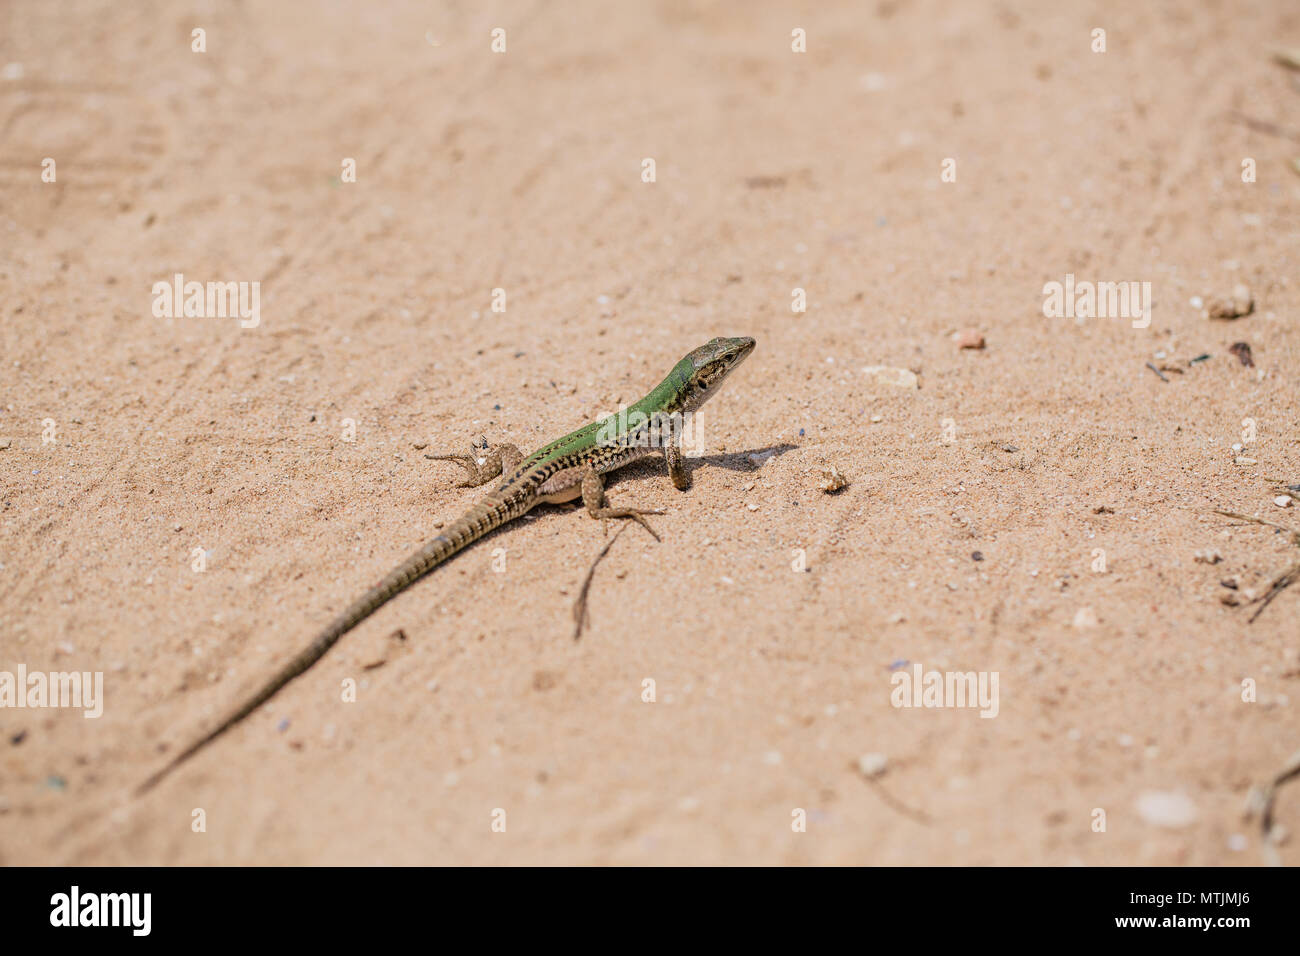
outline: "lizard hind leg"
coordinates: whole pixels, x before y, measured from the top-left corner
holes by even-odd
[[[589,514],[594,518],[603,520],[611,518],[630,518],[636,521],[650,533],[658,541],[662,540],[642,515],[664,514],[663,509],[645,509],[614,507],[606,506],[603,477],[593,469],[583,476],[581,486],[581,496]]]
[[[457,487],[469,488],[485,484],[505,472],[513,471],[523,459],[523,453],[513,444],[502,444],[489,448],[486,438],[480,437],[480,443],[471,443],[471,454],[425,454],[426,459],[438,461],[454,461],[467,472],[465,480],[458,483]]]

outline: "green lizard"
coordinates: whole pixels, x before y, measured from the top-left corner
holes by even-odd
[[[483,454],[440,454],[425,457],[458,462],[468,473],[459,487],[477,487],[500,475],[500,483],[454,523],[405,560],[359,598],[258,690],[210,732],[199,738],[141,785],[139,793],[150,789],[173,770],[254,712],[322,658],[341,638],[396,595],[471,544],[542,503],[559,503],[581,498],[592,518],[633,518],[658,537],[642,515],[661,514],[662,510],[610,507],[605,500],[603,475],[661,449],[673,484],[683,491],[689,484],[681,446],[683,417],[694,413],[756,346],[753,337],[716,338],[688,353],[648,395],[625,410],[592,423],[544,445],[525,458],[514,444],[502,444]]]

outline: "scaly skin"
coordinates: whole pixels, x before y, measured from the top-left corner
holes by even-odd
[[[628,463],[662,450],[674,485],[681,490],[688,486],[676,416],[695,412],[756,346],[753,338],[716,338],[686,355],[654,390],[626,411],[589,424],[540,448],[525,458],[514,445],[502,445],[483,455],[431,455],[432,460],[457,460],[469,473],[461,487],[475,487],[502,475],[501,482],[440,535],[428,542],[357,599],[307,646],[215,728],[194,742],[141,785],[138,792],[149,790],[173,770],[249,716],[322,658],[341,638],[396,595],[471,544],[542,503],[557,503],[581,498],[592,518],[632,518],[654,533],[642,515],[663,513],[658,510],[607,507],[602,476]]]

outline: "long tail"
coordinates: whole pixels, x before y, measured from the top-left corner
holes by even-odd
[[[476,504],[444,532],[420,548],[355,601],[306,647],[214,729],[194,742],[137,788],[136,794],[145,793],[184,762],[242,721],[317,662],[346,634],[391,599],[473,542],[517,516],[507,510],[503,503],[486,498]]]

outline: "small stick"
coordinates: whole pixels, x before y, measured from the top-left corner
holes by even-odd
[[[910,807],[895,797],[876,780],[867,780],[884,802],[898,813],[913,820],[918,823],[927,826],[931,825],[932,819],[924,812]]]
[[[590,566],[583,582],[577,599],[574,605],[573,613],[575,621],[574,640],[579,640],[583,628],[588,618],[588,594],[597,567],[621,535],[630,526],[624,523],[611,539],[607,541]]]
[[[1254,599],[1262,602],[1257,612],[1247,622],[1252,623],[1260,616],[1271,601],[1275,598],[1287,587],[1294,583],[1300,576],[1300,563],[1298,563],[1274,579],[1266,596]]]
[[[1286,526],[1254,516],[1211,508],[1209,512],[1247,522],[1271,527],[1288,532],[1291,536],[1291,543],[1300,546],[1300,533]]]
[[[1281,126],[1267,121],[1257,119],[1235,111],[1229,115],[1234,119],[1259,132],[1295,141],[1300,143],[1300,135]]]
[[[1280,865],[1280,859],[1273,845],[1274,811],[1277,789],[1287,781],[1300,775],[1300,751],[1296,751],[1287,761],[1279,772],[1265,786],[1252,788],[1248,800],[1246,815],[1247,819],[1258,813],[1261,819],[1261,832],[1267,861],[1274,866]]]
[[[1163,381],[1167,383],[1170,381],[1163,372],[1152,363],[1148,361],[1145,366],[1152,371]]]
[[[1258,610],[1248,619],[1248,623],[1253,623],[1280,593],[1300,578],[1300,561],[1274,578],[1267,593],[1248,602],[1247,605],[1262,602]],[[1300,532],[1283,525],[1258,517],[1216,509],[1210,509],[1213,513],[1250,523],[1266,526],[1285,531],[1289,534],[1291,544],[1300,547]]]

